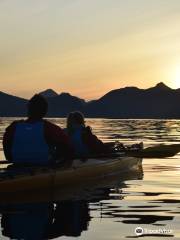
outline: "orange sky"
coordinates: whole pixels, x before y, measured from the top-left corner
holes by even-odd
[[[53,88],[56,92],[69,92],[74,95],[87,99],[97,98],[112,89],[128,86],[137,86],[141,88],[146,88],[154,85],[158,82],[162,81],[172,88],[180,88],[180,1],[178,0],[110,0],[26,0],[0,0],[0,29],[1,33],[0,50],[0,91],[7,92],[24,97],[29,97],[36,92],[49,88]]]

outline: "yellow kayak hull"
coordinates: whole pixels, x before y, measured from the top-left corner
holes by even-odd
[[[18,175],[12,179],[1,179],[0,184],[0,193],[8,193],[23,191],[38,190],[58,188],[65,188],[69,186],[73,187],[74,186],[82,183],[83,182],[87,182],[93,179],[105,176],[109,174],[112,174],[116,172],[120,172],[124,173],[130,170],[137,169],[141,167],[142,162],[142,158],[128,157],[120,157],[116,159],[104,159],[99,160],[95,159],[90,159],[86,162],[82,162],[77,160],[73,163],[72,167],[68,169],[59,168],[53,169],[42,168],[41,170],[34,170],[34,172],[31,171],[31,174],[22,175]]]

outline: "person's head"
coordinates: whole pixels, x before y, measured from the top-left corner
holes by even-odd
[[[46,114],[48,110],[48,104],[45,98],[39,94],[36,94],[29,100],[28,105],[28,117],[35,119],[42,119]]]
[[[84,116],[81,112],[77,111],[73,112],[72,112],[68,115],[67,120],[67,127],[68,129],[73,127],[74,126],[79,126],[77,125],[85,126],[85,123]]]

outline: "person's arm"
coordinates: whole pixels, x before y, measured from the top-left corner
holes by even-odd
[[[95,135],[92,132],[90,127],[86,127],[84,132],[83,135],[83,139],[85,143],[88,147],[91,153],[95,154],[95,153],[99,154],[97,153],[104,153],[108,152],[106,145]]]
[[[11,152],[12,148],[13,140],[15,130],[16,122],[14,122],[7,127],[3,136],[3,146],[4,154],[6,158],[6,160],[10,161],[11,163],[12,159],[12,155]]]
[[[62,153],[62,157],[65,157],[66,162],[68,163],[72,162],[74,155],[74,149],[71,143],[70,139],[66,133],[58,126],[54,124],[47,121],[44,121],[45,131],[45,138],[48,145],[51,145],[56,146],[57,150],[60,156]]]

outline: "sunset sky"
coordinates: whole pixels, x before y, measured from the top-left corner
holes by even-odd
[[[58,92],[68,92],[74,95],[87,99],[97,98],[110,90],[126,86],[136,86],[142,88],[150,87],[162,81],[172,88],[180,88],[180,0],[0,0],[0,91],[7,92],[16,95],[28,98],[34,93],[48,88],[52,88]]]

